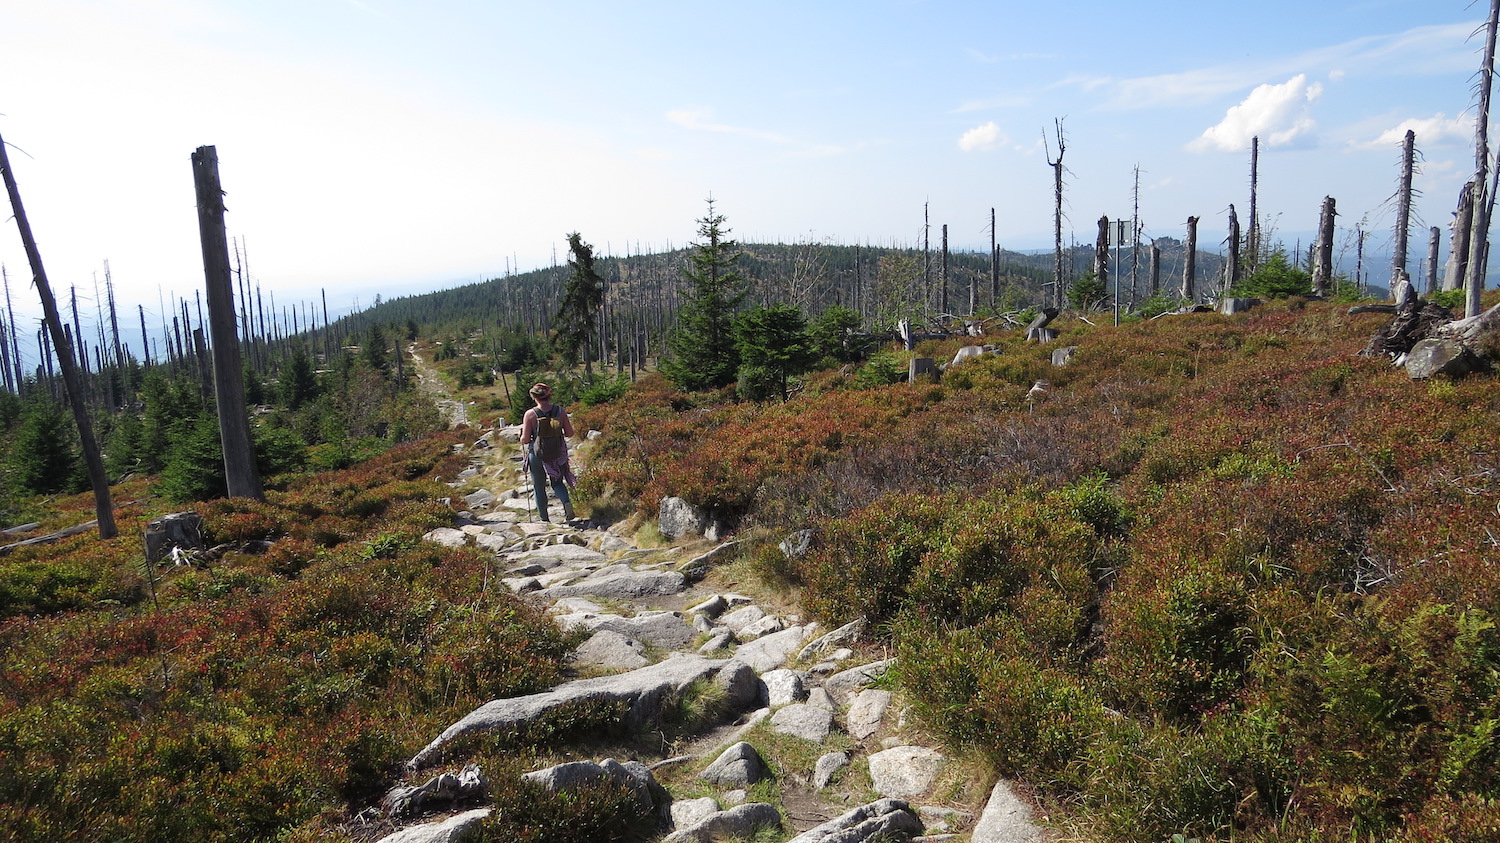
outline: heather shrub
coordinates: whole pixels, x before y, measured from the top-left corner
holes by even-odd
[[[1102,702],[1070,671],[1037,657],[1031,645],[1040,643],[1013,619],[995,618],[969,628],[951,631],[914,618],[899,623],[896,677],[912,701],[915,714],[925,726],[934,730],[949,747],[982,758],[1004,776],[1023,775],[1035,783],[1054,782],[1084,753],[1106,720]]]
[[[1110,704],[1134,713],[1181,718],[1206,711],[1230,698],[1240,687],[1254,645],[1249,594],[1242,579],[1208,565],[1189,563],[1181,573],[1160,575],[1145,583],[1126,576],[1105,600],[1103,615],[1106,637],[1104,655],[1094,667]]]
[[[548,843],[552,841],[573,840],[603,843],[635,843],[652,839],[657,836],[656,818],[642,807],[636,794],[623,786],[611,782],[586,785],[554,794],[537,785],[518,780],[514,785],[501,788],[494,796],[493,812],[482,823],[477,839],[483,843]]]

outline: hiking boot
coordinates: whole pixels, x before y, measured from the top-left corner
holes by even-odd
[[[575,517],[573,508],[570,501],[564,501],[563,504],[564,516],[566,521],[571,521]]]

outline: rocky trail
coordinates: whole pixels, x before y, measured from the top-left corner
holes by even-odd
[[[1050,839],[1033,819],[1033,809],[1008,781],[997,782],[933,748],[881,677],[892,663],[865,637],[862,623],[827,630],[790,607],[742,594],[734,563],[740,555],[735,541],[711,542],[665,515],[660,532],[676,543],[643,548],[622,528],[578,519],[564,525],[560,507],[553,506],[550,523],[539,521],[520,470],[517,427],[486,431],[468,448],[470,467],[452,483],[461,510],[454,525],[432,531],[424,539],[446,545],[475,545],[493,552],[503,584],[524,599],[542,604],[562,629],[587,635],[572,657],[576,678],[546,692],[485,703],[443,730],[409,760],[406,782],[389,792],[381,804],[384,821],[401,827],[380,843],[458,841],[488,816],[485,775],[463,756],[464,739],[496,730],[515,730],[573,704],[608,702],[635,734],[668,734],[660,722],[686,694],[711,689],[718,717],[693,733],[620,746],[621,757],[575,757],[525,776],[553,791],[610,778],[628,787],[657,819],[663,841],[788,840],[803,843],[912,840],[1017,843]],[[793,535],[781,545],[790,556],[806,549],[806,536]]]

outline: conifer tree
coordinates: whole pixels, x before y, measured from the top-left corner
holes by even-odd
[[[735,335],[742,363],[739,372],[741,396],[754,399],[766,398],[764,386],[773,386],[777,397],[786,400],[789,376],[802,373],[815,361],[814,350],[807,331],[807,322],[800,310],[794,306],[784,304],[763,308],[756,308],[744,314],[735,321]]]
[[[713,199],[709,199],[707,213],[699,222],[698,232],[703,241],[695,244],[689,259],[690,265],[683,272],[691,287],[686,293],[674,328],[666,340],[673,357],[662,362],[661,370],[679,388],[689,391],[719,388],[734,382],[739,363],[739,356],[733,332],[733,320],[746,294],[744,280],[737,268],[740,252],[737,242],[729,238],[724,216],[715,212]]]
[[[570,254],[569,265],[574,273],[566,284],[556,317],[557,328],[556,343],[559,351],[570,360],[577,360],[581,350],[587,378],[592,378],[591,354],[599,329],[599,312],[604,302],[606,280],[596,271],[592,246],[581,240],[580,233],[575,232],[568,235]]]

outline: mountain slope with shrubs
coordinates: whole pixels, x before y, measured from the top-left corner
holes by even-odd
[[[1293,298],[1233,316],[1194,313],[1108,327],[1065,315],[1056,344],[1028,344],[1018,332],[924,343],[916,354],[948,361],[962,344],[988,343],[993,353],[947,368],[935,382],[895,383],[911,355],[885,348],[865,362],[794,378],[789,401],[741,402],[732,388],[688,395],[655,374],[572,407],[577,429],[601,431],[585,453],[579,507],[647,524],[668,494],[708,508],[746,539],[747,568],[826,625],[866,616],[872,635],[899,657],[895,681],[916,722],[981,768],[1026,782],[1068,840],[1493,840],[1500,825],[1500,595],[1493,563],[1500,557],[1500,394],[1493,375],[1415,383],[1385,361],[1357,356],[1386,317]],[[17,839],[240,840],[378,839],[388,828],[365,813],[436,731],[489,699],[541,690],[567,678],[571,640],[531,605],[498,586],[494,560],[473,549],[436,548],[418,537],[453,518],[446,484],[464,464],[453,448],[472,432],[409,436],[431,421],[402,410],[381,437],[340,426],[392,392],[368,389],[359,403],[317,399],[271,428],[296,432],[309,457],[271,482],[265,504],[226,499],[195,504],[221,557],[159,571],[142,567],[137,534],[167,506],[141,478],[116,487],[122,539],[82,535],[0,556],[0,835]],[[652,840],[653,830],[617,822],[623,796],[601,791],[568,802],[507,785],[491,795],[519,839]],[[525,746],[485,756],[491,782],[513,782],[533,759]],[[86,519],[87,500],[53,497],[47,529]],[[776,545],[788,532],[811,527],[818,532],[810,554],[789,560]],[[1058,346],[1076,347],[1067,366],[1050,363]],[[588,725],[558,723],[554,741]]]
[[[584,484],[596,500],[633,499],[647,515],[662,494],[680,494],[755,535],[816,526],[820,535],[810,555],[789,561],[768,541],[755,564],[829,624],[865,616],[900,657],[898,673],[917,715],[951,747],[1037,787],[1053,818],[1083,839],[1317,840],[1491,840],[1500,826],[1500,627],[1500,574],[1500,395],[1493,376],[1414,382],[1386,361],[1357,355],[1386,317],[1348,314],[1346,306],[1290,298],[1235,316],[1188,314],[1106,328],[1065,318],[1059,343],[1078,347],[1067,366],[1051,366],[1051,350],[1014,336],[986,337],[997,353],[946,369],[937,383],[872,386],[856,372],[813,374],[792,401],[755,407],[679,393],[651,378],[614,403],[578,411],[579,424],[605,431]],[[916,353],[946,361],[965,340],[926,344]]]

